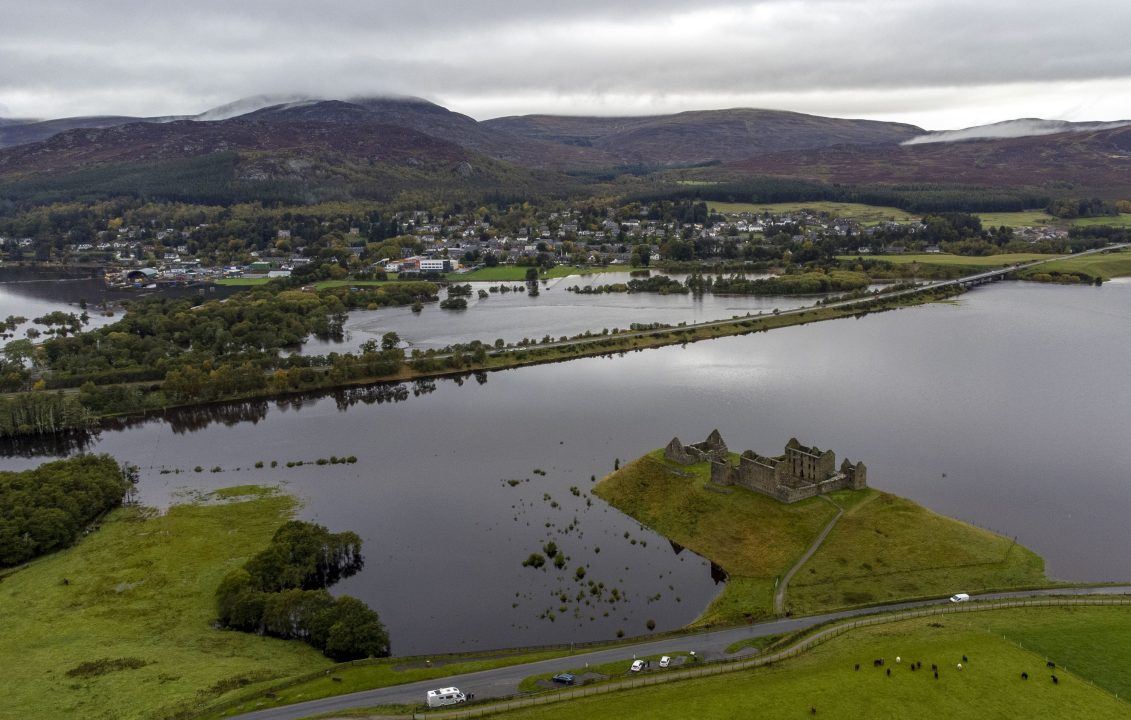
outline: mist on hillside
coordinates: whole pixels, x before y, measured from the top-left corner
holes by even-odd
[[[1076,123],[1060,120],[1049,120],[1033,118],[1024,118],[957,130],[933,132],[904,141],[901,145],[908,145],[962,141],[974,139],[999,139],[1046,135],[1068,132],[1079,132],[1111,129],[1131,125],[1131,120],[1108,122],[1080,122]]]

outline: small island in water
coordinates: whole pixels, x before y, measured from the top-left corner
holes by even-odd
[[[845,460],[837,467],[834,453],[789,441],[782,456],[768,457],[749,450],[739,454],[730,452],[717,429],[703,442],[685,445],[676,437],[668,445],[620,467],[596,486],[595,494],[670,540],[712,561],[729,575],[725,588],[696,621],[696,625],[748,621],[783,613],[814,613],[855,606],[984,590],[1049,585],[1042,558],[1014,540],[936,513],[905,498],[869,488],[866,465]]]

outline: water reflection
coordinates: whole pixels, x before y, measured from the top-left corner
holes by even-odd
[[[710,576],[713,582],[717,585],[725,583],[729,578],[729,574],[720,566],[713,562],[710,562]]]
[[[866,462],[873,486],[905,495],[935,510],[1015,537],[1044,556],[1051,576],[1080,581],[1120,580],[1131,576],[1131,555],[1111,550],[1131,545],[1131,494],[1124,469],[1131,465],[1131,385],[1126,382],[1126,359],[1131,353],[1131,284],[1073,288],[1003,283],[970,292],[959,301],[657,350],[493,373],[488,382],[443,382],[378,386],[274,401],[231,412],[216,407],[196,414],[192,431],[172,413],[101,430],[85,447],[140,465],[139,497],[144,504],[167,505],[185,487],[198,490],[248,483],[280,483],[303,499],[302,517],[363,535],[369,563],[337,590],[363,598],[387,620],[398,653],[592,639],[641,632],[646,618],[669,630],[696,617],[718,591],[709,566],[590,495],[594,482],[623,462],[678,436],[699,439],[718,426],[733,445],[774,452],[796,435]],[[577,602],[576,566],[586,567],[586,577],[626,592],[629,602]],[[564,568],[531,569],[521,562],[552,539],[569,559]],[[323,458],[356,454],[358,464],[285,468],[285,461]],[[1,465],[18,470],[40,462],[13,452]],[[223,473],[191,473],[196,465],[223,467]]]
[[[602,285],[628,281],[630,275],[626,272],[579,277],[575,276],[548,281],[536,297],[522,293],[490,293],[486,299],[473,292],[466,311],[448,311],[429,304],[421,313],[413,313],[409,307],[351,311],[345,326],[345,335],[341,342],[309,340],[298,352],[304,355],[322,355],[332,352],[349,352],[389,331],[394,331],[413,348],[429,349],[478,340],[492,344],[497,338],[516,343],[524,338],[540,339],[549,334],[555,337],[577,335],[587,331],[600,332],[602,328],[626,328],[633,323],[693,323],[813,304],[817,297],[773,296],[662,295],[654,293],[585,295],[566,291],[569,286]],[[476,290],[489,288],[495,283],[470,283]],[[672,275],[680,280],[687,275]]]
[[[0,438],[0,455],[7,457],[34,458],[51,457],[64,457],[89,451],[98,440],[98,432],[76,431],[54,435],[32,436],[17,438]]]

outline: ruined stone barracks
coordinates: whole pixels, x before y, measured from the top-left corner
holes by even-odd
[[[689,465],[707,461],[711,463],[710,478],[714,484],[740,486],[771,497],[783,503],[792,503],[822,494],[843,489],[859,490],[867,487],[867,469],[863,462],[853,464],[846,458],[837,470],[835,455],[832,451],[803,446],[794,438],[788,442],[783,455],[775,457],[762,456],[749,449],[742,453],[735,464],[717,428],[702,442],[684,446],[678,438],[673,438],[663,452],[667,460],[683,465]]]

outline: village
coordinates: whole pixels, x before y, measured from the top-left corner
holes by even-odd
[[[0,237],[0,250],[6,263],[31,262],[103,269],[107,282],[118,287],[251,282],[285,277],[313,260],[331,259],[357,279],[425,278],[450,280],[477,269],[502,265],[549,268],[559,264],[586,267],[654,267],[699,261],[714,261],[736,266],[783,259],[808,248],[818,248],[826,254],[867,255],[945,252],[922,220],[866,222],[817,210],[715,212],[703,206],[688,219],[673,218],[666,208],[636,203],[620,208],[532,210],[524,223],[496,223],[484,212],[453,212],[442,216],[423,210],[399,212],[379,228],[339,220],[321,220],[316,227],[275,227],[270,242],[230,239],[223,262],[218,262],[210,222],[176,227],[108,222],[95,236],[76,243],[69,238]],[[1008,229],[1011,243],[1063,242],[1068,231],[1052,224]]]

